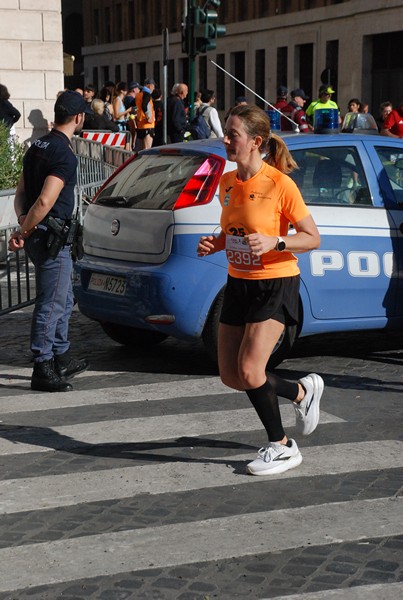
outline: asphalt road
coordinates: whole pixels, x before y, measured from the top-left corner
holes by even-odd
[[[280,476],[255,478],[245,474],[245,465],[266,441],[262,429],[244,394],[231,392],[220,383],[215,365],[210,362],[201,344],[168,340],[150,351],[140,348],[128,350],[109,340],[99,327],[74,311],[70,327],[74,352],[91,360],[90,370],[73,379],[73,394],[31,393],[29,386],[31,366],[28,348],[30,309],[0,317],[0,600],[96,599],[183,600],[281,599],[296,600],[393,600],[403,597],[403,509],[401,501],[403,465],[402,438],[403,361],[402,334],[381,332],[315,337],[299,341],[293,353],[277,370],[282,376],[293,380],[313,371],[320,373],[326,384],[319,428],[308,438],[296,438],[304,459],[301,466]],[[295,436],[293,407],[284,401],[281,409],[288,435]]]

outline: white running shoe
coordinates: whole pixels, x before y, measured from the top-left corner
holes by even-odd
[[[302,378],[298,381],[306,391],[304,399],[300,402],[293,402],[296,416],[296,429],[298,433],[306,436],[312,433],[316,428],[319,422],[320,410],[320,402],[324,387],[323,379],[318,374],[312,373]]]
[[[295,441],[290,438],[291,447],[278,443],[272,442],[265,448],[261,448],[258,452],[257,458],[252,462],[247,465],[247,472],[253,475],[267,475],[281,473],[289,469],[296,467],[302,463],[302,456]]]

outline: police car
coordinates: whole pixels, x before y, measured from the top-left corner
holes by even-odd
[[[195,253],[200,236],[219,232],[220,205],[218,198],[218,183],[223,172],[234,169],[235,165],[227,161],[222,140],[203,140],[149,149],[129,160],[104,186],[86,212],[84,224],[84,257],[75,266],[75,292],[79,308],[88,317],[99,322],[109,336],[120,343],[140,347],[157,343],[169,336],[190,340],[201,337],[210,355],[215,357],[218,321],[227,272],[227,263],[224,251],[201,259]],[[403,145],[401,140],[373,135],[341,133],[337,135],[292,134],[283,137],[300,168],[291,174],[310,209],[321,235],[321,248],[298,256],[301,272],[299,325],[287,328],[271,359],[273,367],[287,356],[297,336],[357,330],[399,328],[403,326]]]

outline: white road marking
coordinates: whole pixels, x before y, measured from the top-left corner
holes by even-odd
[[[29,392],[31,369],[27,385],[27,392],[18,396],[0,397],[0,416],[10,413],[28,412],[105,404],[177,399],[184,397],[201,397],[209,395],[220,395],[241,393],[224,386],[219,377],[179,380],[157,383],[86,390],[70,393],[56,394]],[[91,372],[87,371],[77,377],[100,376],[99,372]],[[110,372],[110,376],[115,378],[120,373]],[[22,383],[10,379],[10,384]],[[102,372],[102,377],[108,376],[107,372]]]
[[[0,425],[0,455],[19,454],[31,452],[45,452],[57,450],[66,450],[87,444],[131,444],[183,437],[185,431],[187,436],[200,436],[230,432],[261,430],[262,424],[253,408],[235,410],[166,415],[155,417],[145,417],[85,423],[73,425],[48,428],[34,427],[21,427],[14,430],[12,425],[8,427]],[[292,427],[295,423],[294,409],[291,403],[281,406],[284,427]],[[344,420],[321,411],[321,424],[342,422]]]
[[[254,456],[246,454],[219,458],[200,458],[200,446],[197,450],[197,460],[179,459],[159,464],[149,464],[141,466],[18,479],[4,480],[0,482],[0,514],[5,514],[75,505],[81,503],[127,498],[142,494],[152,494],[177,493],[185,491],[224,486],[246,485],[269,480],[318,476],[403,467],[403,441],[387,440],[304,448],[302,452],[304,461],[301,466],[282,474],[265,477],[254,477],[234,472],[234,466],[239,462],[246,464],[249,460],[253,460]]]
[[[161,568],[207,561],[230,559],[236,557],[278,552],[307,545],[321,545],[403,534],[403,498],[381,498],[368,500],[335,503],[254,513],[229,517],[110,533],[0,549],[0,592],[95,577],[112,575],[150,568]]]

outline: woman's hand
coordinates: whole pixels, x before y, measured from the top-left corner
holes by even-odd
[[[206,256],[215,252],[215,245],[217,238],[212,235],[208,236],[203,236],[201,237],[197,247],[197,255],[201,257]]]
[[[252,255],[256,256],[260,256],[272,250],[276,247],[278,238],[275,236],[266,236],[262,234],[258,233],[254,233],[246,236],[245,237],[252,251]]]

